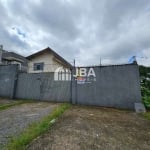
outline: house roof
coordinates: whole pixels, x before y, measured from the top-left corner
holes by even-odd
[[[62,57],[53,50],[50,48],[48,47],[44,49],[32,54],[32,55],[27,56],[26,59],[30,60],[35,57],[39,56],[44,53],[46,52],[50,52],[51,53],[60,61],[62,61],[60,62],[69,67],[71,67],[73,66]]]
[[[26,64],[28,60],[24,57],[23,56],[18,54],[14,52],[11,52],[4,50],[2,52],[2,59],[7,60],[13,61],[17,61],[23,63],[25,63]]]

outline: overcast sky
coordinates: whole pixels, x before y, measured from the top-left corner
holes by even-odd
[[[139,64],[148,65],[150,66],[150,0],[40,0],[0,0],[0,44],[3,44],[4,49],[15,51],[25,56],[29,55],[33,53],[49,46],[71,63],[75,58],[78,65],[98,65],[100,62],[100,57],[102,60],[102,64],[114,64],[127,63],[130,57],[136,55]]]

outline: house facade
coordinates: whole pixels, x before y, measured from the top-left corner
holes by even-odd
[[[4,50],[2,45],[0,45],[0,65],[6,65],[17,64],[19,68],[18,68],[20,71],[27,72],[28,68],[28,60],[24,57],[23,56],[18,54],[14,52],[9,52],[11,51]]]
[[[56,69],[60,67],[68,69],[72,69],[70,68],[72,67],[70,63],[69,63],[63,58],[59,55],[53,50],[50,48],[48,47],[44,49],[25,58],[28,59],[28,73],[32,73],[49,72],[55,72]]]

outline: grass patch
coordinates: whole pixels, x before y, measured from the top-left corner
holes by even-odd
[[[50,127],[54,124],[55,120],[56,119],[63,114],[63,112],[71,106],[70,104],[66,103],[64,103],[57,107],[54,111],[37,123],[33,123],[18,136],[17,137],[13,137],[10,142],[7,146],[7,150],[25,150],[27,145],[34,139],[44,133],[49,130]]]
[[[142,115],[147,119],[150,120],[150,112],[147,112]]]
[[[26,103],[31,102],[33,101],[18,100],[20,101],[9,103],[10,104],[5,104],[0,106],[0,110],[4,110],[10,107],[17,105]]]

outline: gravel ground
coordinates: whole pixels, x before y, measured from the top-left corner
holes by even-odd
[[[9,99],[4,98],[0,98],[0,106],[2,106],[8,104],[16,103],[17,101]]]
[[[43,117],[49,114],[54,108],[58,106],[58,104],[56,104],[45,102],[37,102],[33,103],[28,103],[15,106],[12,107],[5,110],[0,111],[0,149],[2,149],[11,137],[18,134],[22,131],[31,123],[38,121]]]
[[[65,112],[62,117],[57,120],[55,125],[51,128],[49,132],[41,136],[36,139],[28,146],[27,150],[42,150],[40,149],[47,150],[150,150],[150,121],[146,120],[142,117],[138,115],[133,112],[123,111],[114,109],[94,107],[73,106],[73,108]]]

